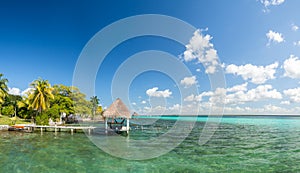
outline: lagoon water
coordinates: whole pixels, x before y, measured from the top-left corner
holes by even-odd
[[[0,131],[0,172],[86,172],[300,172],[300,117],[268,116],[242,116],[238,117],[223,117],[216,131],[210,140],[206,144],[202,145],[198,144],[199,137],[208,117],[198,117],[194,127],[192,131],[189,135],[181,144],[171,151],[159,157],[151,159],[139,161],[121,159],[110,155],[102,151],[91,142],[84,133],[62,133],[44,132],[41,136],[40,132],[28,133]],[[176,121],[179,117],[162,117],[154,123],[155,124],[131,130],[129,138],[136,139],[153,137],[158,136],[167,131]],[[191,117],[186,117],[183,121],[189,121]],[[142,117],[146,119],[150,117]]]

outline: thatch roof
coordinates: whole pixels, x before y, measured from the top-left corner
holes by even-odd
[[[120,117],[125,118],[131,118],[131,114],[127,107],[126,106],[119,97],[118,99],[117,99],[104,111],[103,116],[107,118],[116,118]]]

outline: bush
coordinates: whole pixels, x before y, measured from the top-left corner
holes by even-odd
[[[14,113],[14,107],[11,105],[7,106],[6,106],[2,108],[2,114],[5,115],[13,115]]]
[[[45,113],[42,113],[36,117],[36,124],[39,125],[49,125],[49,117],[47,112],[43,112]]]

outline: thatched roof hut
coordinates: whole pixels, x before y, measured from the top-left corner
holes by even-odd
[[[103,112],[103,116],[106,118],[131,118],[131,114],[127,107],[126,106],[122,101],[120,98],[118,98]]]

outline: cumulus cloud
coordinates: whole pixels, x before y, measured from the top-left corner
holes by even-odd
[[[196,95],[196,96],[193,94],[190,95],[185,98],[184,97],[184,101],[190,102],[193,101],[201,101],[202,100],[202,96],[200,95]]]
[[[297,31],[299,28],[297,25],[293,24],[292,23],[292,28],[290,28],[294,31]]]
[[[8,90],[9,88],[8,92],[9,94],[14,95],[26,96],[31,92],[33,91],[33,88],[28,88],[22,91],[21,89],[14,87],[10,88],[9,86]]]
[[[22,97],[23,96],[27,96],[32,92],[33,92],[34,89],[32,88],[28,88],[24,90],[21,92]]]
[[[190,77],[186,77],[180,81],[180,84],[185,86],[183,87],[187,87],[186,88],[191,86],[197,84],[196,76],[192,76]]]
[[[145,106],[147,107],[145,107],[141,110],[139,112],[143,113],[141,114],[152,115],[163,115],[167,114],[167,108],[163,106],[149,107]]]
[[[300,46],[300,40],[298,41],[293,42],[293,45],[296,46]]]
[[[171,110],[169,111],[179,111],[181,107],[181,105],[177,104],[175,104],[167,109]]]
[[[134,106],[138,104],[134,103],[136,102],[132,102],[132,106],[133,104]]]
[[[188,45],[186,45],[186,49],[183,55],[184,60],[187,62],[198,59],[197,60],[198,62],[203,64],[206,68],[205,72],[209,74],[211,74],[215,73],[217,66],[219,65],[217,52],[214,48],[212,43],[210,43],[210,42],[212,38],[210,35],[202,35],[201,31],[199,29],[195,31],[193,36],[190,40]]]
[[[283,3],[284,3],[285,0],[260,0],[260,1],[265,7],[272,6],[270,5],[275,6],[282,4]]]
[[[197,102],[202,101],[203,96],[204,97],[211,96],[214,94],[212,91],[207,91],[209,92],[202,92],[201,94],[197,95],[192,94],[184,98],[184,101],[189,102],[195,101]]]
[[[284,38],[281,33],[272,31],[273,30],[269,30],[269,31],[266,35],[266,36],[268,39],[268,45],[267,43],[268,47],[271,43],[271,42],[280,43],[284,41]]]
[[[145,104],[146,104],[146,101],[144,100],[140,103]]]
[[[283,4],[285,0],[260,0],[260,2],[264,5],[265,9],[264,8],[263,12],[269,12],[270,11],[269,8],[271,6],[277,6],[282,4],[282,2]]]
[[[290,105],[290,101],[281,101],[280,104],[285,105]]]
[[[266,99],[282,99],[282,96],[280,92],[279,92],[275,89],[273,89],[272,85],[259,85],[259,86],[253,89],[248,90],[247,92],[241,91],[236,92],[232,94],[228,94],[226,97],[226,102],[230,104],[235,104],[239,103],[244,104],[242,103],[249,102],[258,101]]]
[[[236,85],[230,88],[227,88],[227,92],[234,92],[243,91],[247,91],[247,87],[248,83],[247,82],[245,83],[240,85]]]
[[[283,67],[285,71],[284,76],[286,76],[292,78],[300,78],[300,62],[299,58],[293,55],[290,55],[290,57],[284,61]]]
[[[21,90],[18,88],[12,87],[14,88],[7,88],[9,89],[8,92],[9,94],[14,95],[21,95]]]
[[[172,92],[168,89],[167,89],[163,91],[159,91],[158,88],[159,87],[153,87],[155,88],[148,89],[146,92],[146,94],[150,97],[162,97],[166,98],[171,96],[172,94]]]
[[[241,76],[244,80],[248,80],[249,78],[250,82],[251,82],[255,84],[262,84],[266,82],[267,80],[271,79],[275,79],[275,77],[274,75],[279,64],[276,62],[274,63],[266,66],[257,66],[250,64],[243,65],[239,66],[232,64],[228,65],[226,68],[226,73]]]
[[[300,101],[300,87],[297,88],[284,90],[283,93],[287,96],[289,97],[291,102],[295,102],[299,103]]]

